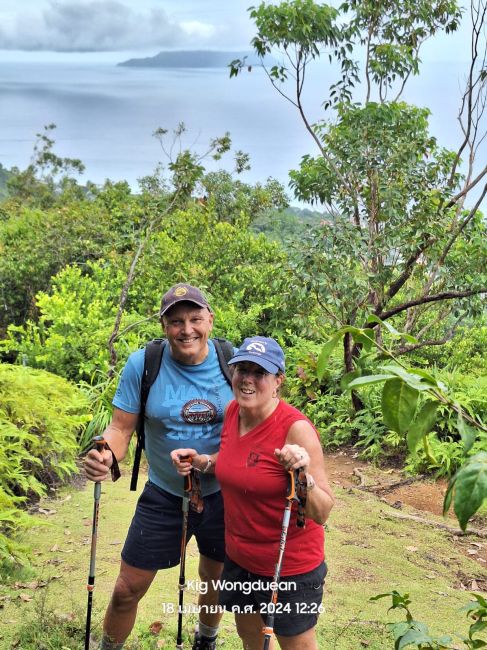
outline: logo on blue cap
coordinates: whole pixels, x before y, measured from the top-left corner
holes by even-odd
[[[246,349],[249,350],[254,350],[257,352],[261,353],[265,353],[266,349],[265,344],[261,342],[257,341],[255,341],[247,346]]]

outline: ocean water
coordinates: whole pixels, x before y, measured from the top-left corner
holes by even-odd
[[[135,189],[139,177],[152,173],[158,163],[167,162],[159,143],[152,135],[158,127],[173,129],[182,121],[188,127],[183,144],[203,154],[210,139],[230,131],[234,148],[250,153],[252,169],[241,178],[248,182],[265,181],[270,175],[287,185],[289,170],[298,166],[301,156],[308,153],[316,154],[317,150],[293,106],[282,98],[272,87],[261,68],[231,80],[226,69],[162,69],[118,67],[112,63],[80,62],[4,62],[0,61],[0,162],[6,167],[26,167],[31,157],[36,134],[49,122],[58,125],[53,135],[56,142],[55,150],[59,155],[80,158],[87,167],[82,179],[100,183],[106,178],[114,180],[126,179]],[[432,109],[431,130],[445,146],[455,147],[460,140],[460,133],[456,119],[462,72],[460,66],[437,63],[409,83],[406,100]],[[312,71],[305,96],[305,103],[313,120],[322,116],[320,104],[331,78],[331,71]],[[218,163],[209,163],[210,170],[221,167],[233,169],[232,157],[228,155]]]

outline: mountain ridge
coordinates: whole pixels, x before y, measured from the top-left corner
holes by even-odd
[[[134,58],[118,63],[117,66],[138,67],[160,67],[193,68],[206,68],[227,67],[232,60],[246,58],[246,65],[259,65],[260,63],[256,56],[251,52],[237,52],[214,50],[179,50],[175,51],[162,51],[152,57]]]

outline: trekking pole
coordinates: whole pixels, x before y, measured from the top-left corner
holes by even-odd
[[[192,479],[195,471],[191,469],[191,473],[184,477],[184,493],[182,501],[182,511],[183,515],[181,543],[180,566],[179,581],[178,585],[179,589],[178,620],[176,649],[183,650],[182,633],[183,607],[185,580],[186,539],[187,535],[188,519],[190,497],[192,490]],[[192,462],[191,456],[181,456],[179,460]]]
[[[101,482],[95,482],[94,487],[94,505],[92,527],[91,552],[90,559],[89,575],[87,584],[88,596],[84,649],[89,650],[90,640],[93,592],[95,583],[95,565],[98,523],[99,509],[99,504],[101,492]],[[95,436],[92,440],[94,445],[99,453],[102,453],[105,448],[106,444],[103,436]]]
[[[278,585],[284,554],[292,506],[293,501],[298,501],[296,490],[298,480],[299,470],[289,470],[288,483],[286,498],[286,504],[283,516],[281,533],[278,559],[276,565],[273,579],[274,587],[272,594],[265,626],[263,629],[264,639],[263,650],[268,650],[273,632],[275,608],[277,601],[278,589]]]

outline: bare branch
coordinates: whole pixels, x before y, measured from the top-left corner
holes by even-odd
[[[371,89],[371,83],[369,70],[370,54],[371,40],[373,28],[371,24],[369,27],[366,48],[366,57],[365,68],[366,86],[367,90],[366,94],[366,98],[365,102],[367,103],[370,101]]]
[[[315,288],[315,297],[318,303],[323,310],[329,315],[331,319],[336,321],[339,325],[340,327],[344,327],[344,322],[341,321],[337,315],[332,312],[329,308],[321,299],[318,292],[317,292]]]
[[[425,340],[418,343],[410,345],[397,348],[394,352],[397,355],[403,355],[422,348],[432,346],[439,346],[443,345],[452,339],[463,317],[458,319],[455,323],[445,335],[442,339]]]
[[[482,179],[487,173],[487,164],[472,182],[469,183],[458,193],[447,202],[443,207],[443,209],[447,209],[455,205],[458,201],[472,190]],[[484,188],[484,192],[483,196],[485,196],[485,186]]]
[[[426,238],[411,255],[406,262],[404,269],[400,276],[391,284],[387,292],[384,300],[379,304],[374,312],[376,316],[379,315],[385,305],[394,297],[407,281],[413,272],[415,264],[419,258],[428,247],[433,242],[433,238]]]
[[[427,295],[430,290],[440,268],[444,263],[447,256],[458,237],[474,217],[487,192],[487,183],[484,187],[482,192],[476,203],[465,218],[461,222],[451,236],[430,274],[423,290],[423,295]]]
[[[277,92],[285,99],[294,106],[298,109],[298,104],[289,96],[281,90],[281,88],[277,85],[276,81],[272,76],[267,68],[262,61],[262,67],[270,82]]]
[[[487,287],[483,287],[479,289],[460,291],[447,291],[431,296],[425,296],[402,304],[387,311],[377,314],[381,320],[385,320],[412,307],[433,302],[438,302],[444,300],[449,300],[456,299],[487,293]]]
[[[485,51],[477,73],[477,65],[479,61],[479,43],[483,32],[487,8],[486,2],[480,4],[479,10],[471,0],[472,31],[471,36],[471,60],[467,79],[466,88],[462,100],[458,118],[464,134],[464,139],[459,148],[453,163],[448,185],[453,186],[454,178],[464,150],[468,145],[473,151],[477,137],[478,125],[483,111],[483,103],[482,92],[485,86],[482,80],[485,63]],[[474,119],[474,110],[480,104],[480,111]],[[462,122],[465,114],[466,125]],[[473,139],[471,137],[473,130]]]

